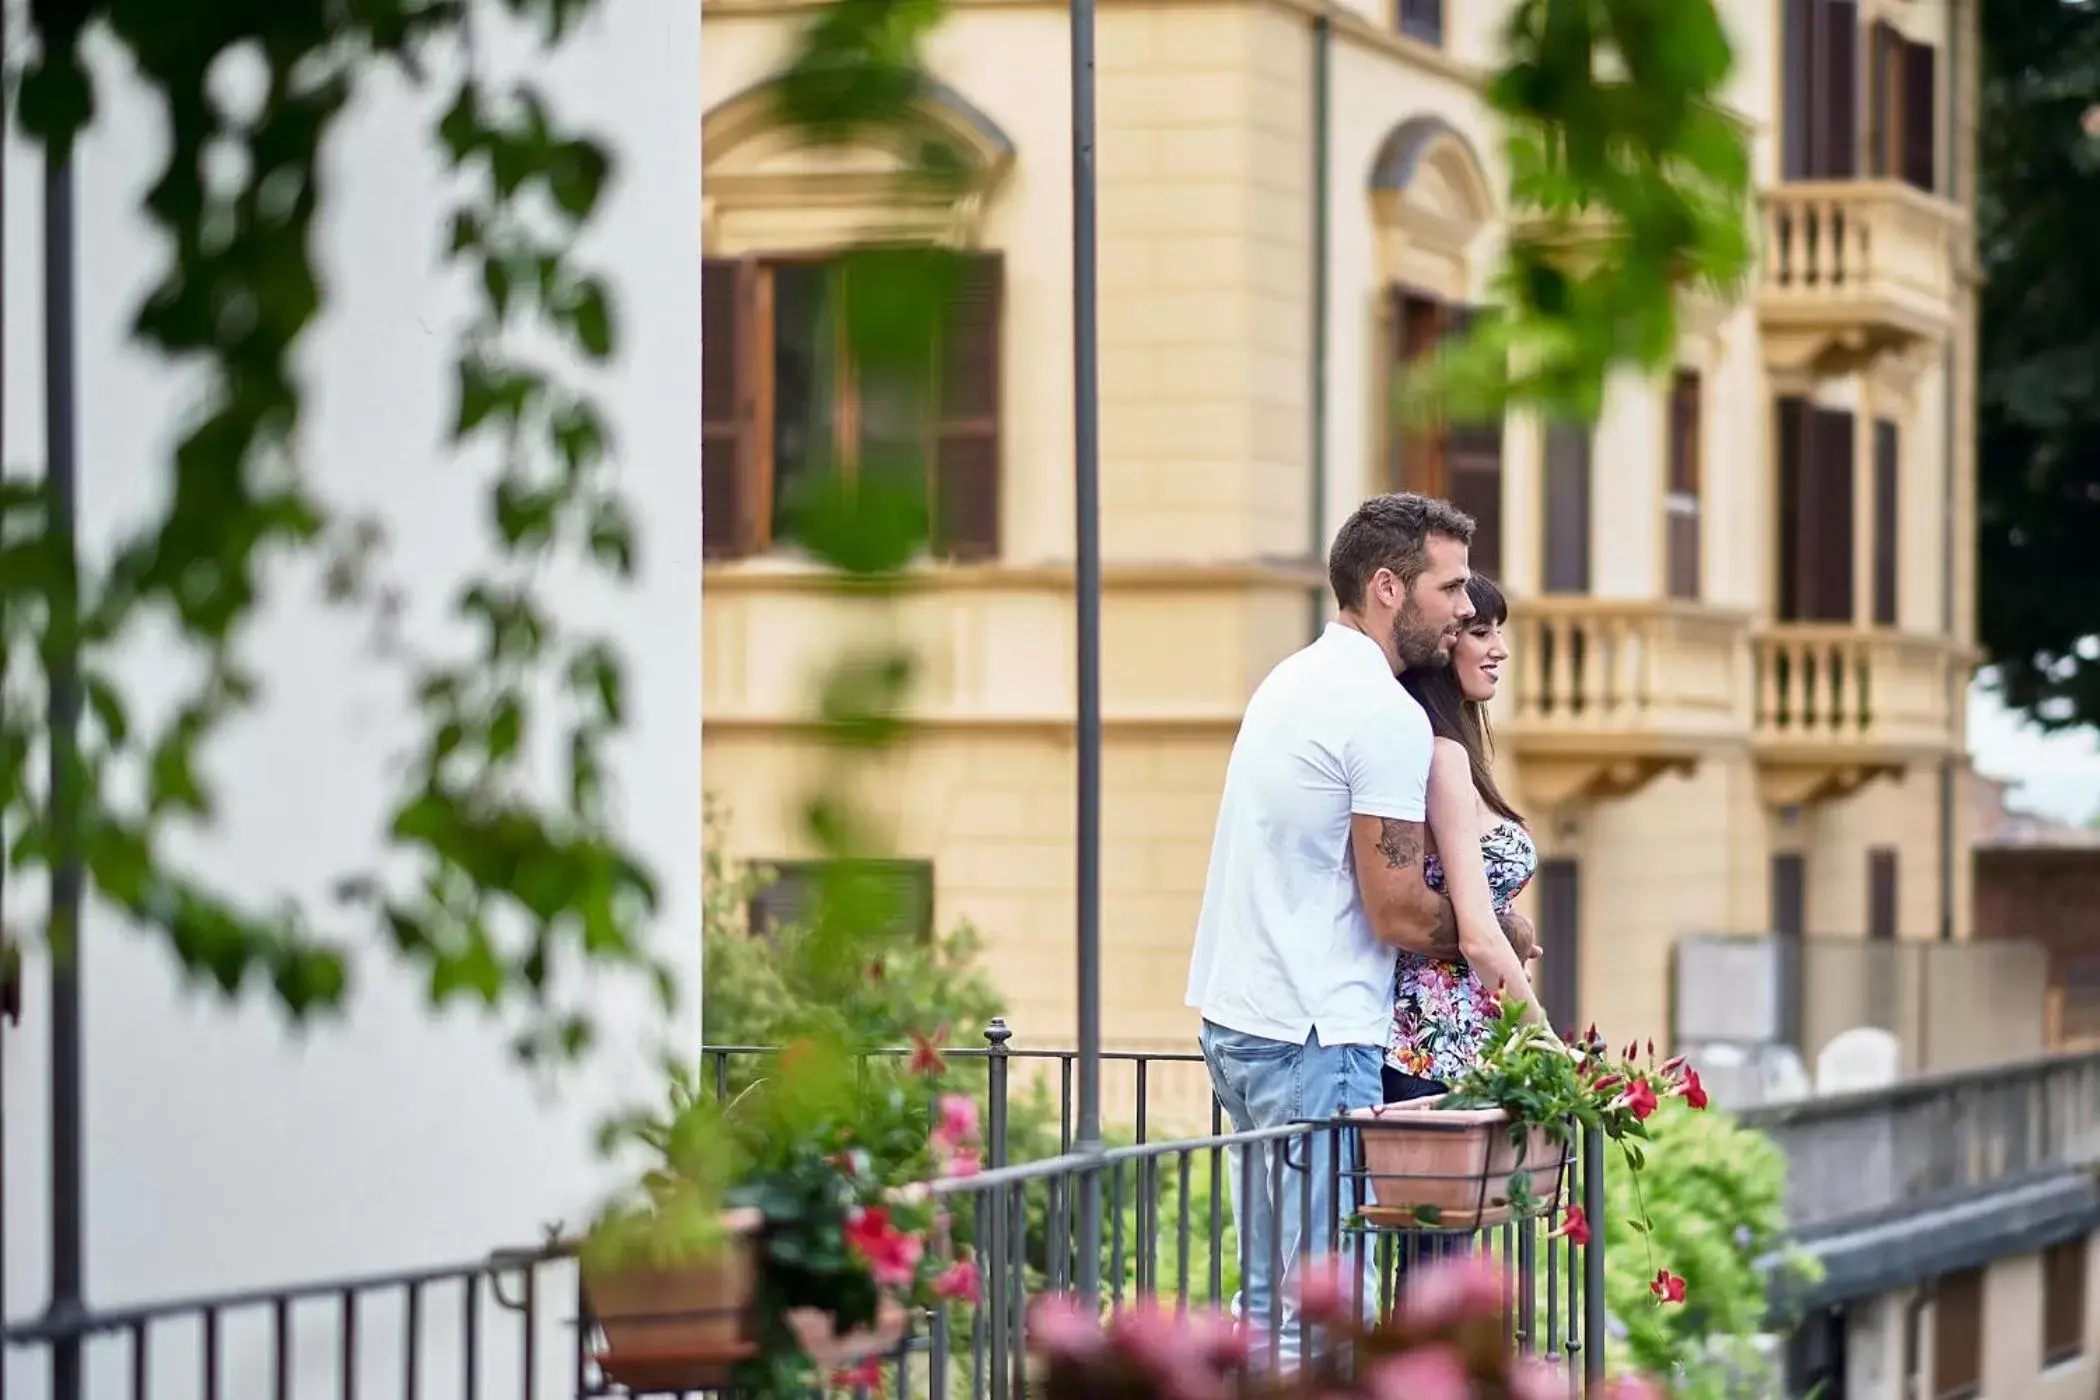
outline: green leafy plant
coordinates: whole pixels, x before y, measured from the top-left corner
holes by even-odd
[[[1680,1103],[1664,1103],[1648,1121],[1649,1157],[1638,1183],[1621,1163],[1607,1173],[1607,1298],[1612,1314],[1622,1322],[1624,1335],[1616,1344],[1635,1368],[1668,1381],[1672,1393],[1690,1400],[1722,1400],[1763,1368],[1754,1344],[1768,1317],[1768,1289],[1758,1261],[1785,1252],[1785,1156],[1772,1141],[1721,1111],[1693,1112]],[[1688,1304],[1671,1310],[1642,1306],[1651,1295],[1642,1246],[1652,1243],[1686,1280]],[[1634,1227],[1644,1197],[1652,1230],[1646,1237]],[[1813,1273],[1813,1261],[1790,1266]]]
[[[665,1270],[713,1257],[727,1241],[721,1218],[731,1187],[743,1171],[740,1145],[730,1130],[727,1110],[691,1071],[675,1064],[668,1066],[662,1105],[629,1112],[608,1121],[601,1129],[600,1146],[609,1156],[634,1152],[647,1160],[632,1187],[606,1206],[581,1244],[585,1264],[607,1270],[634,1265]]]

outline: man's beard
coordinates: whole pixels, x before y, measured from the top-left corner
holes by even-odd
[[[1448,634],[1445,628],[1432,628],[1427,625],[1418,606],[1409,599],[1395,619],[1392,632],[1393,649],[1403,666],[1410,669],[1425,670],[1441,668],[1449,663],[1450,653],[1443,645]]]

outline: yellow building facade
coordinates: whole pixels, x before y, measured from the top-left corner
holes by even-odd
[[[1616,1038],[1669,1034],[1671,946],[1683,934],[1762,931],[1920,939],[1968,935],[1968,830],[1962,731],[1974,622],[1973,6],[1871,0],[1722,0],[1738,55],[1730,102],[1751,134],[1762,221],[1759,268],[1733,304],[1688,300],[1674,372],[1619,380],[1591,426],[1529,420],[1411,440],[1393,429],[1392,374],[1488,298],[1507,216],[1498,132],[1481,94],[1505,8],[1423,0],[1102,0],[1098,28],[1101,466],[1104,573],[1104,1030],[1110,1046],[1187,1048],[1196,1028],[1181,994],[1225,761],[1248,693],[1329,614],[1323,556],[1331,532],[1363,495],[1400,486],[1450,494],[1485,523],[1477,558],[1513,595],[1515,656],[1496,707],[1500,765],[1546,862],[1526,899],[1548,946],[1547,994],[1558,1016],[1596,1021]],[[1073,402],[1067,18],[1060,2],[960,0],[930,43],[927,114],[973,167],[966,192],[900,196],[891,152],[794,150],[764,123],[762,93],[807,9],[795,0],[706,0],[703,45],[707,360],[704,784],[725,805],[731,854],[765,862],[797,859],[800,801],[829,760],[810,729],[811,677],[876,618],[773,540],[770,513],[798,456],[797,421],[873,423],[880,406],[809,368],[813,260],[866,236],[928,235],[978,253],[970,365],[950,369],[932,487],[945,538],[882,623],[915,641],[923,661],[908,740],[862,788],[930,889],[932,920],[975,923],[1023,1044],[1068,1044],[1073,1032],[1074,821]]]

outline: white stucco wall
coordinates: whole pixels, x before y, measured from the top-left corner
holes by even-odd
[[[555,575],[548,590],[567,617],[606,625],[626,648],[631,720],[617,775],[626,833],[653,865],[664,903],[655,930],[687,983],[682,1017],[667,1026],[635,995],[593,989],[602,1022],[620,1038],[583,1073],[537,1082],[512,1065],[501,1028],[469,1011],[433,1019],[416,984],[373,955],[358,961],[359,991],[346,1021],[294,1035],[259,994],[236,1006],[178,984],[162,946],[96,909],[86,925],[87,1282],[98,1305],[480,1258],[493,1247],[533,1244],[545,1222],[579,1222],[606,1183],[591,1127],[613,1100],[650,1083],[635,1048],[652,1039],[697,1044],[699,777],[699,6],[679,0],[623,0],[600,11],[558,63],[529,65],[562,110],[607,135],[621,169],[588,254],[613,276],[623,351],[602,389],[641,533],[640,578],[622,595]],[[307,466],[330,498],[380,512],[391,532],[391,571],[413,583],[411,629],[433,637],[451,588],[485,532],[481,473],[441,449],[453,399],[447,352],[467,301],[439,272],[443,204],[429,137],[437,106],[389,84],[355,107],[332,145],[322,221],[329,310],[308,344]],[[323,897],[333,878],[372,856],[398,756],[411,738],[403,677],[372,665],[353,627],[313,605],[312,578],[281,571],[246,649],[266,698],[211,755],[223,787],[224,819],[191,849],[201,868],[245,894]],[[124,332],[156,254],[135,208],[157,154],[157,114],[104,61],[101,122],[77,155],[83,530],[104,543],[159,489],[187,396],[178,377],[124,347]],[[6,1314],[13,1320],[41,1310],[47,1293],[47,985],[42,957],[31,958],[23,1023],[4,1035]],[[38,163],[23,147],[7,148],[5,461],[15,470],[42,459]],[[225,1394],[266,1394],[266,1318],[228,1324]],[[332,1309],[298,1314],[300,1394],[332,1393]],[[384,1360],[399,1302],[369,1306],[360,1327],[370,1395],[400,1394],[399,1360]],[[194,1335],[155,1337],[156,1393],[195,1394]],[[430,1373],[456,1377],[459,1300],[426,1300]],[[488,1310],[489,1394],[516,1356],[515,1322]],[[11,878],[5,893],[10,928],[36,930],[42,889]],[[25,1399],[42,1391],[38,1359],[9,1355],[7,1392]],[[171,671],[144,654],[129,669],[140,696],[167,695]],[[122,1347],[98,1350],[89,1393],[114,1393]],[[484,16],[480,42],[488,65],[519,62]],[[573,1296],[549,1311],[547,1364],[559,1373],[557,1320],[573,1315]]]

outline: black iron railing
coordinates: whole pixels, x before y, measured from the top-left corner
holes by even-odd
[[[1487,1256],[1503,1271],[1508,1332],[1523,1351],[1566,1363],[1571,1396],[1602,1379],[1604,1325],[1602,1140],[1592,1136],[1544,1170],[1534,1214],[1469,1230],[1398,1229],[1366,1219],[1367,1135],[1382,1129],[1351,1119],[1157,1141],[1153,1093],[1163,1080],[1203,1073],[1197,1055],[1108,1052],[1103,1065],[1126,1080],[1132,1143],[1073,1151],[1076,1052],[1015,1050],[1003,1024],[992,1026],[985,1045],[947,1053],[983,1064],[988,1170],[934,1184],[981,1264],[981,1297],[920,1318],[885,1366],[891,1396],[1020,1400],[1028,1385],[1026,1314],[1035,1297],[1099,1284],[1103,1308],[1228,1306],[1256,1262],[1233,1225],[1228,1192],[1245,1200],[1249,1180],[1268,1183],[1270,1211],[1315,1221],[1315,1173],[1325,1173],[1325,1236],[1367,1308],[1400,1302],[1425,1253],[1464,1250]],[[560,1241],[456,1266],[192,1298],[22,1322],[5,1329],[7,1396],[38,1400],[51,1392],[52,1360],[61,1350],[81,1354],[86,1394],[136,1400],[297,1400],[385,1396],[436,1400],[629,1394],[598,1370],[599,1343],[570,1246]],[[1011,1160],[1011,1109],[1039,1083],[1054,1108],[1058,1150],[1029,1160]],[[1252,1344],[1274,1356],[1318,1343],[1301,1322],[1292,1347],[1283,1285],[1246,1322]],[[1598,1244],[1584,1248],[1551,1233],[1561,1204],[1584,1205]],[[730,1092],[740,1060],[769,1053],[760,1047],[720,1047],[705,1052],[719,1090]],[[1272,1234],[1268,1274],[1285,1280],[1289,1262]],[[1099,1212],[1098,1235],[1087,1217],[1090,1200]]]

